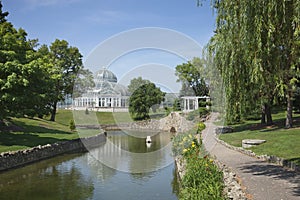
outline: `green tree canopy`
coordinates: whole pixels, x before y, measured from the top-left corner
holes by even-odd
[[[165,93],[160,90],[160,88],[156,87],[154,83],[153,83],[148,80],[143,80],[140,76],[139,78],[131,80],[131,82],[129,86],[129,88],[135,88],[132,93],[129,100],[129,111],[133,119],[138,120],[150,119],[149,118],[149,112],[151,107],[161,103],[164,99]],[[137,81],[146,83],[147,84],[143,84],[137,88],[135,84]]]
[[[2,13],[2,9],[0,9],[0,120],[1,120],[8,116],[18,116],[27,115],[32,116],[32,113],[44,103],[42,100],[45,93],[43,93],[41,83],[42,85],[47,78],[47,71],[45,67],[38,58],[38,56],[34,48],[37,44],[37,40],[27,40],[27,33],[22,29],[16,30],[11,23],[6,20],[7,12]],[[0,8],[2,8],[1,1],[0,3]]]
[[[204,70],[204,65],[203,61],[199,58],[194,58],[193,60],[176,66],[176,71],[175,73],[178,77],[178,81],[182,82],[182,87],[181,94],[184,95],[186,91],[189,94],[191,93],[189,92],[191,88],[192,90],[196,96],[203,96],[208,95],[209,90],[205,81]]]
[[[51,120],[55,121],[56,106],[58,101],[63,100],[66,95],[72,95],[76,76],[79,81],[79,85],[81,93],[85,89],[93,86],[93,82],[91,72],[83,68],[82,61],[82,56],[76,47],[69,46],[68,42],[64,40],[55,40],[48,49],[47,45],[40,46],[36,51],[38,45],[37,40],[31,40],[27,39],[27,33],[22,29],[16,30],[12,24],[6,20],[7,12],[2,12],[2,5],[0,0],[0,121],[9,116],[22,116],[26,115],[32,117],[38,115],[40,117],[51,112]]]
[[[137,77],[139,78],[135,78],[131,80],[129,86],[128,84],[128,89],[129,93],[133,94],[137,89],[143,85],[149,84],[151,82],[148,80],[142,79],[142,77]]]
[[[249,113],[249,110],[253,110],[259,101],[262,107],[262,123],[267,117],[267,123],[272,123],[271,112],[270,108],[277,97],[284,97],[287,103],[287,114],[286,127],[292,127],[292,101],[295,90],[295,83],[299,74],[299,34],[300,4],[298,0],[282,1],[275,0],[265,1],[249,1],[241,0],[237,1],[223,0],[222,1],[214,0],[212,2],[217,13],[215,34],[210,41],[208,48],[211,54],[214,58],[214,62],[221,74],[225,88],[226,100],[226,118],[227,122],[232,123],[239,121]]]

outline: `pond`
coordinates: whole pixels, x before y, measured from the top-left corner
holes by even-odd
[[[178,199],[176,194],[178,190],[176,171],[170,149],[170,137],[169,133],[146,133],[113,131],[108,133],[106,143],[97,148],[93,149],[86,153],[69,154],[42,161],[20,168],[0,173],[0,199],[45,200],[56,200],[60,199],[81,200],[89,199],[102,200],[114,200],[118,199],[127,200],[142,200],[165,199],[172,200]],[[146,146],[144,135],[152,135],[152,143]],[[142,137],[135,137],[138,135]]]

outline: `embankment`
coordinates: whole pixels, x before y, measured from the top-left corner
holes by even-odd
[[[100,134],[92,137],[82,138],[67,141],[44,145],[40,145],[29,149],[12,152],[6,152],[0,154],[0,171],[2,171],[18,167],[52,157],[66,153],[77,152],[85,152],[87,147],[89,148],[96,147],[100,145],[106,141],[104,134]]]

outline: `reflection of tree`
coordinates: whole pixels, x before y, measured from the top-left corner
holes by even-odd
[[[42,199],[45,200],[49,199],[80,200],[91,198],[93,194],[94,188],[92,180],[85,177],[75,165],[65,164],[58,164],[54,161],[52,165],[45,168],[38,168],[39,163],[33,165],[37,165],[37,166],[29,168],[23,169],[19,169],[10,172],[8,176],[1,174],[0,177],[0,192],[1,194],[0,199],[5,196],[5,199],[23,199],[38,200]],[[17,172],[21,171],[22,173]],[[43,167],[43,165],[39,166]]]
[[[138,180],[142,180],[142,181],[146,182],[150,179],[155,176],[155,172],[149,172],[145,173],[131,173],[131,178]]]
[[[173,179],[171,183],[172,188],[172,192],[177,196],[179,196],[179,190],[180,186],[178,172],[176,166],[173,170]]]

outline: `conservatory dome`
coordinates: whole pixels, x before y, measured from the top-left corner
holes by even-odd
[[[105,68],[103,68],[103,69],[96,72],[94,81],[95,83],[94,93],[95,92],[99,93],[97,94],[108,95],[115,95],[128,96],[128,94],[127,87],[117,83],[117,79],[116,75],[112,72]]]
[[[96,72],[95,77],[95,81],[99,82],[106,81],[111,82],[115,82],[115,83],[117,82],[117,78],[114,73],[105,68],[102,69]]]

